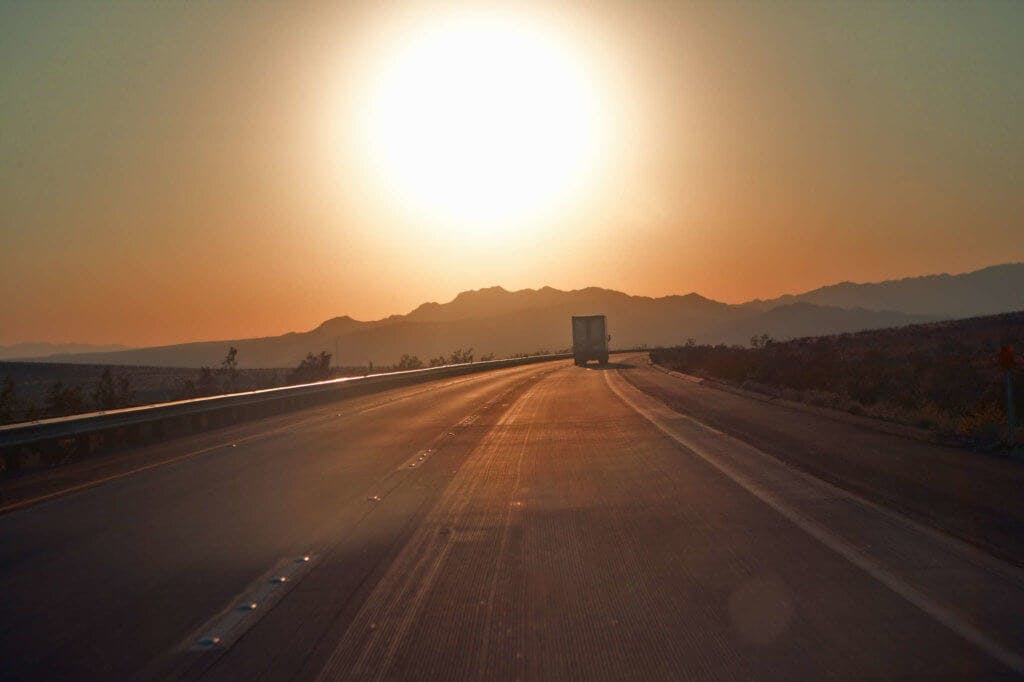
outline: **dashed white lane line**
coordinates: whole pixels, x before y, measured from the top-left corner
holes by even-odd
[[[513,424],[537,391],[536,383],[515,399],[512,409],[505,412],[488,433],[471,451],[410,539],[406,543],[357,612],[318,676],[317,680],[329,680],[338,678],[383,679],[388,676],[392,662],[406,638],[436,577],[443,569],[453,541],[450,535],[451,522],[461,515],[473,496],[473,492],[484,479],[481,475],[513,437],[501,428]]]
[[[681,418],[703,430],[727,438],[731,437],[692,418],[672,410],[627,384],[618,375],[613,381],[608,373],[604,373],[606,383],[621,400],[670,438],[692,452],[780,514],[802,530],[940,623],[974,645],[1018,674],[1024,674],[1024,657],[993,639],[980,629],[961,618],[959,614],[932,599],[886,569],[874,560],[821,525],[805,516],[753,479],[740,472],[692,440],[680,435],[666,423],[666,417]]]
[[[416,468],[422,466],[430,456],[434,454],[435,450],[434,448],[426,448],[415,453],[415,454],[400,465],[397,470]]]
[[[227,649],[245,632],[254,625],[308,573],[315,561],[315,557],[307,555],[282,559],[269,571],[255,581],[223,610],[198,629],[186,642],[185,648],[192,651],[203,651],[215,649]]]

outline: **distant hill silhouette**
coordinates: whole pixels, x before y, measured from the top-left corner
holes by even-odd
[[[105,345],[64,343],[58,344],[41,342],[37,343],[25,342],[6,346],[0,346],[0,360],[19,358],[37,357],[55,354],[74,353],[104,352],[126,350],[127,346],[116,344]]]
[[[767,334],[778,341],[810,336],[828,335],[900,326],[936,320],[935,316],[913,315],[892,311],[877,311],[860,308],[849,309],[799,302],[776,307],[761,313],[716,325],[699,339],[714,343],[747,344],[753,335]]]
[[[871,310],[891,310],[910,314],[949,318],[962,318],[1000,313],[1024,309],[1024,262],[992,266],[976,271],[959,275],[940,274],[863,284],[848,282],[822,287],[802,294],[783,296],[769,301],[757,302],[763,307],[771,308],[783,304],[802,302],[845,308],[863,308]]]
[[[500,357],[517,353],[565,349],[570,345],[569,316],[602,313],[608,315],[613,348],[681,344],[691,337],[702,343],[747,343],[751,336],[765,333],[779,339],[898,326],[940,319],[958,318],[1024,309],[1024,264],[1008,264],[961,275],[937,275],[867,284],[843,283],[777,299],[733,305],[710,300],[695,293],[650,298],[594,287],[567,292],[549,287],[511,291],[495,287],[463,292],[447,303],[426,302],[406,315],[394,315],[378,321],[358,321],[346,316],[329,319],[314,330],[271,337],[204,342],[106,352],[49,354],[45,359],[56,362],[192,367],[218,365],[229,346],[236,346],[241,367],[292,367],[308,352],[337,351],[337,365],[390,364],[406,353],[417,355],[424,361],[457,348],[474,348],[477,356],[490,352]]]

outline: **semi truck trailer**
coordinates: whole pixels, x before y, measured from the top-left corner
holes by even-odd
[[[596,360],[601,364],[607,364],[609,352],[608,346],[611,336],[607,334],[606,315],[592,315],[590,316],[572,316],[573,353],[575,365],[581,366],[590,360]]]

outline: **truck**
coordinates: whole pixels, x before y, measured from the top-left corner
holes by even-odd
[[[584,365],[590,360],[596,360],[601,364],[607,364],[609,353],[608,344],[612,337],[607,333],[606,316],[602,315],[572,316],[572,333],[574,362],[578,366]]]

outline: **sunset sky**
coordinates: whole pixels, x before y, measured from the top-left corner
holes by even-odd
[[[516,3],[500,4],[252,2],[56,3],[0,3],[0,344],[28,341],[153,344],[266,335],[311,328],[330,316],[378,318],[484,286],[577,288],[596,285],[651,296],[694,291],[728,303],[774,296],[844,280],[867,281],[938,272],[960,272],[1024,258],[1024,3]]]

